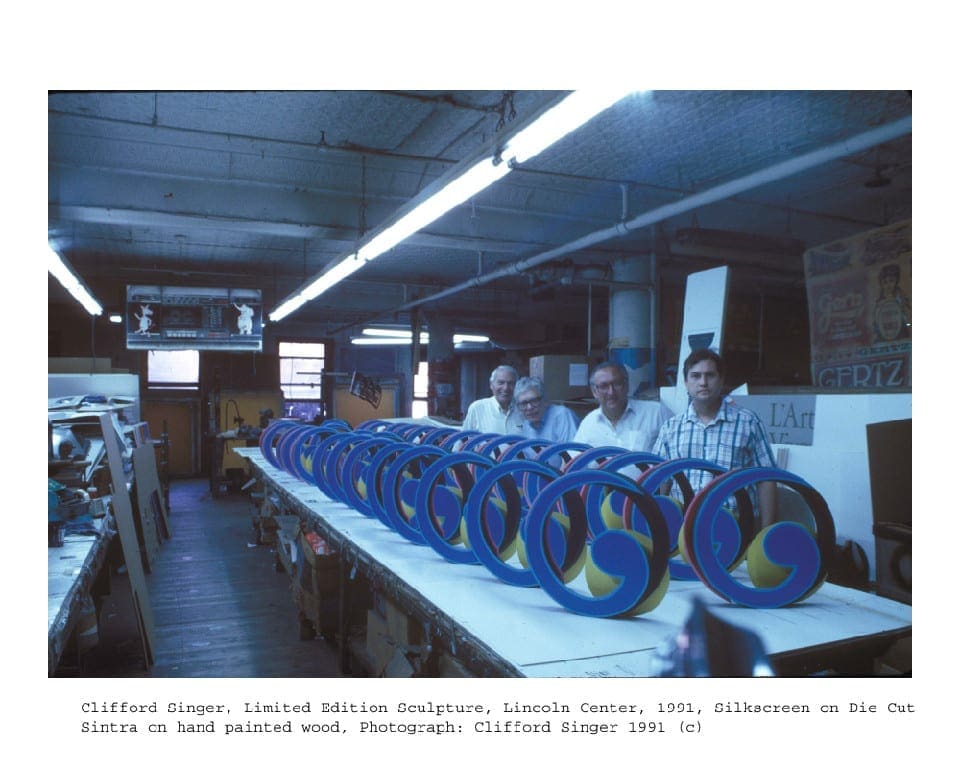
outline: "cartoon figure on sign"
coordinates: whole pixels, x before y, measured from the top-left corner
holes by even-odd
[[[904,294],[900,285],[901,271],[898,264],[887,264],[879,272],[879,290],[874,309],[874,332],[876,340],[890,341],[911,336],[911,300]]]
[[[238,333],[242,335],[252,335],[253,319],[254,312],[253,308],[246,304],[237,305],[235,302],[234,307],[240,312],[239,316],[237,320]]]
[[[134,317],[139,321],[139,328],[134,332],[140,334],[147,334],[153,325],[153,321],[152,318],[153,312],[149,305],[140,304],[140,314],[134,313]]]

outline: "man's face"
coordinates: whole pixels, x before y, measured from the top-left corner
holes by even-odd
[[[507,409],[512,402],[514,390],[516,382],[516,377],[508,371],[497,371],[494,376],[490,384],[491,391],[494,397],[502,409]]]
[[[695,404],[712,404],[720,400],[723,382],[714,360],[703,360],[690,367],[685,380],[686,388],[689,395]]]
[[[542,421],[546,408],[546,403],[542,396],[534,389],[528,389],[518,394],[516,402],[521,414],[527,421],[533,424],[538,424]]]
[[[627,382],[622,372],[613,368],[603,368],[595,373],[591,389],[604,415],[609,419],[619,418],[625,410],[627,401]]]

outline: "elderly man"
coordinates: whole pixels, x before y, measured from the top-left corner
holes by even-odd
[[[632,451],[651,452],[661,426],[673,415],[670,410],[658,401],[646,401],[627,398],[628,373],[622,364],[607,361],[597,365],[590,377],[590,387],[599,407],[584,417],[574,437],[574,441],[594,446],[620,446]]]
[[[572,410],[562,405],[552,404],[544,399],[544,382],[539,377],[523,377],[517,382],[514,393],[514,401],[525,421],[522,430],[524,435],[529,438],[538,438],[558,442],[568,442],[572,440],[578,426],[578,421]]]
[[[515,385],[518,377],[515,369],[508,365],[500,365],[492,371],[489,382],[492,396],[475,401],[469,406],[462,425],[462,430],[474,430],[487,433],[519,434],[523,425],[523,418],[513,402]]]
[[[709,349],[696,349],[688,356],[683,365],[684,381],[690,400],[687,410],[672,417],[661,429],[653,451],[665,459],[690,458],[705,459],[729,470],[753,466],[774,467],[776,463],[763,423],[757,415],[724,399],[724,365],[720,355]],[[759,515],[762,528],[772,524],[776,518],[776,484],[762,481],[759,485]],[[697,470],[685,471],[695,494],[715,476],[711,473]],[[673,484],[672,492],[679,498],[679,489]],[[752,501],[757,502],[757,495],[750,489]]]

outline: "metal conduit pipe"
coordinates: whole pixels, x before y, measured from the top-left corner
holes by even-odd
[[[426,297],[405,304],[392,311],[402,311],[430,302],[442,299],[505,277],[517,275],[533,267],[563,255],[588,248],[610,239],[683,213],[730,197],[765,184],[782,179],[828,162],[857,153],[908,134],[912,132],[912,117],[906,117],[847,139],[711,188],[646,212],[630,220],[589,234],[553,249],[537,254],[495,271],[475,277]]]

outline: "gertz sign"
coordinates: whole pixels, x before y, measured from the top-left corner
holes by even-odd
[[[911,298],[912,231],[911,222],[907,221],[811,249],[804,254],[804,261],[810,318],[812,379],[814,386],[831,388],[876,389],[907,388],[911,386],[912,303]]]

